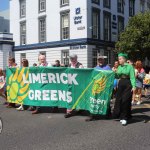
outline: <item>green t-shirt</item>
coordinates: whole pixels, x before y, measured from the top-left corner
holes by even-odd
[[[136,86],[136,85],[135,70],[133,66],[127,63],[123,64],[125,65],[119,65],[119,66],[116,73],[117,78],[119,78],[123,75],[131,77],[130,78],[131,83],[133,88],[137,87]]]

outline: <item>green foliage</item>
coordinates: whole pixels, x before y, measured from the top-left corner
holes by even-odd
[[[150,23],[150,12],[146,12],[144,13],[140,13],[136,15],[129,20],[128,24],[125,29],[124,32],[121,33],[118,41],[116,44],[116,48],[118,52],[125,52],[129,53],[132,58],[135,59],[142,59],[146,57],[147,57],[150,59]]]

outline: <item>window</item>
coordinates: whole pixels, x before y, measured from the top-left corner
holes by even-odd
[[[69,0],[60,0],[60,6],[64,6],[69,5]]]
[[[61,13],[61,39],[64,40],[69,39],[70,32],[69,21],[69,12],[63,12],[65,13]]]
[[[145,2],[142,0],[140,2],[140,11],[143,13],[145,10]]]
[[[42,17],[44,18],[39,18],[39,41],[40,43],[45,42],[46,42],[46,17]]]
[[[20,43],[21,45],[25,45],[26,43],[26,22],[22,22],[21,24],[20,22]]]
[[[62,51],[62,63],[66,66],[70,65],[69,64],[69,51]]]
[[[135,12],[135,0],[129,0],[129,16],[134,16]]]
[[[107,12],[104,12],[104,40],[107,41],[111,41],[111,14]]]
[[[22,18],[26,16],[26,1],[24,0],[20,0],[20,17]]]
[[[99,53],[99,51],[95,49],[93,49],[93,55],[92,53],[93,57],[93,60],[92,67],[96,67],[97,65],[97,60]]]
[[[46,0],[39,0],[39,12],[43,12],[46,11]]]
[[[111,62],[111,55],[109,54],[111,54],[109,50],[104,50],[104,56],[108,57],[106,58],[105,59],[105,64],[109,64],[110,66]]]
[[[118,13],[124,13],[124,0],[118,0],[117,5],[118,9]]]
[[[124,29],[124,18],[120,16],[118,16],[118,36]]]
[[[92,0],[92,3],[99,4],[100,4],[100,0]]]
[[[20,56],[20,66],[22,66],[22,60],[25,59],[26,59],[26,53],[21,53]]]
[[[103,0],[103,6],[107,8],[110,8],[111,7],[111,3],[110,0]]]
[[[150,11],[150,2],[147,2],[147,11]]]
[[[100,37],[100,11],[97,9],[93,9],[92,14],[92,28],[91,26],[92,32],[92,38],[97,39],[101,38]]]

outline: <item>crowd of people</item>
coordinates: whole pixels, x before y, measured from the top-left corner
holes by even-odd
[[[107,116],[111,116],[111,117],[116,119],[120,119],[120,123],[124,126],[127,125],[129,119],[132,118],[131,111],[131,106],[134,105],[140,105],[142,102],[142,89],[146,90],[145,91],[145,96],[147,95],[147,91],[150,85],[150,71],[146,69],[144,69],[141,61],[139,60],[134,63],[133,61],[129,60],[128,59],[128,55],[124,53],[120,53],[118,56],[118,60],[116,61],[115,62],[113,67],[112,68],[108,65],[105,62],[105,56],[98,56],[97,61],[97,66],[95,66],[95,69],[102,70],[111,70],[115,72],[114,88],[112,96],[112,98],[116,98],[114,106],[113,113],[111,113],[111,108],[109,105],[108,109]],[[0,96],[4,97],[6,100],[5,104],[7,108],[15,108],[19,111],[23,111],[27,106],[28,110],[32,111],[32,114],[36,114],[40,113],[41,109],[41,107],[37,107],[20,105],[18,108],[14,103],[7,102],[6,81],[6,76],[2,69],[0,69]],[[38,56],[39,64],[34,63],[33,65],[34,67],[38,66],[47,67],[45,66],[54,67],[66,67],[65,65],[61,64],[59,60],[56,60],[54,64],[49,64],[46,59],[45,55],[41,54]],[[73,68],[83,68],[85,67],[81,64],[83,63],[78,62],[78,58],[76,54],[72,54],[71,56],[70,54],[70,63],[68,67]],[[68,118],[76,114],[77,110],[67,109],[64,118]],[[18,67],[16,63],[14,58],[10,57],[8,61],[9,61],[9,63],[8,67],[10,68],[14,68]],[[29,63],[27,59],[23,59],[21,63],[22,63],[22,67],[29,67]],[[91,114],[86,120],[87,121],[91,121],[96,119],[95,115]],[[58,108],[57,107],[53,107],[53,112],[57,112]]]

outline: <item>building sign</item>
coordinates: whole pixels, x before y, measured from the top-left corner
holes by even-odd
[[[86,45],[77,45],[73,46],[70,46],[70,50],[81,49],[86,49]]]
[[[83,15],[82,17],[81,12],[81,8],[79,7],[80,8],[76,8],[75,11],[74,23],[75,25],[80,24],[82,24]]]
[[[85,26],[80,26],[82,27],[78,27],[77,30],[84,30],[85,28]]]

